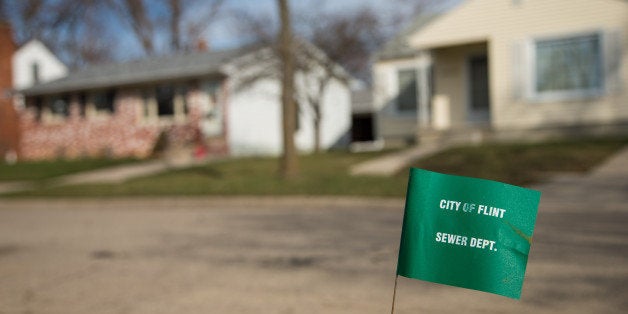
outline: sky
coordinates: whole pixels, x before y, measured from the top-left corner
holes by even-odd
[[[316,10],[333,13],[346,12],[354,11],[366,6],[372,8],[375,12],[386,20],[390,20],[400,12],[408,11],[412,4],[412,0],[314,0],[301,0],[297,1],[290,1],[290,5],[294,15],[305,14],[309,11]],[[207,32],[207,38],[215,49],[236,47],[239,43],[237,39],[241,35],[234,30],[233,21],[224,20],[214,24]],[[250,12],[256,12],[277,18],[277,7],[276,0],[227,0],[225,10],[246,10]],[[436,5],[436,10],[447,8],[459,2],[459,0],[444,0],[435,2],[446,3],[443,7]]]
[[[247,41],[242,35],[241,31],[237,29],[237,20],[234,20],[231,13],[238,11],[252,12],[259,15],[272,17],[277,22],[278,17],[276,0],[226,0],[221,12],[216,21],[212,23],[205,32],[205,38],[213,50],[236,48]],[[404,10],[403,4],[413,0],[299,0],[288,1],[293,14],[293,20],[301,16],[307,16],[308,12],[316,13],[325,12],[333,13],[350,12],[367,6],[373,9],[378,14],[386,19],[391,19],[394,14]],[[117,53],[116,59],[134,59],[142,56],[142,51],[136,38],[128,32],[125,36],[121,31],[115,33],[123,35],[117,37],[117,43],[125,47]],[[199,1],[199,7],[188,11],[192,14],[202,15],[206,9],[203,5],[203,1]],[[292,22],[297,25],[296,20]]]
[[[377,12],[390,11],[390,5],[391,1],[375,0],[344,0],[330,1],[303,0],[301,1],[292,1],[290,4],[293,12],[306,13],[314,7],[318,10],[322,10],[332,12],[339,12],[356,10],[366,5],[379,9]],[[233,21],[224,20],[219,23],[213,24],[208,33],[208,37],[215,48],[230,48],[239,44],[237,38],[240,34],[234,29]],[[228,0],[225,9],[230,10],[245,10],[251,12],[256,12],[277,18],[277,5],[275,0]]]
[[[393,21],[400,13],[411,12],[416,2],[428,2],[440,4],[445,3],[452,4],[462,0],[289,0],[294,26],[298,27],[300,18],[307,18],[309,14],[319,17],[321,13],[341,14],[345,12],[352,12],[368,6],[388,25],[393,25]],[[216,19],[204,31],[202,35],[212,50],[219,50],[233,48],[243,45],[247,42],[247,37],[238,26],[240,21],[234,18],[234,12],[240,12],[244,11],[256,15],[269,17],[272,23],[278,23],[277,5],[276,0],[225,0],[223,7]],[[125,20],[121,20],[112,13],[106,11],[100,15],[94,15],[102,20],[109,30],[99,37],[90,36],[90,34],[82,34],[87,38],[94,40],[101,46],[113,46],[111,59],[121,61],[141,58],[145,55],[139,41],[130,30],[130,24]],[[197,17],[207,18],[208,2],[200,0],[186,3],[197,6],[192,8],[184,8],[184,15],[188,15],[192,21],[202,20]],[[66,63],[70,61],[72,52],[65,51],[57,46],[56,54]],[[168,47],[169,37],[164,33],[163,37],[157,33],[157,46]],[[157,9],[165,6],[151,6],[151,14],[164,14]],[[19,38],[23,43],[31,38]],[[14,5],[19,2],[7,2]],[[388,35],[395,34],[391,30]],[[69,38],[77,38],[73,34]],[[87,13],[84,18],[90,18]],[[152,2],[145,0],[145,4]],[[65,47],[63,43],[59,47]],[[169,51],[166,47],[163,51]],[[91,17],[94,18],[93,11]]]

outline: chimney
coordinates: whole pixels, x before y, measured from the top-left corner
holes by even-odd
[[[199,52],[205,52],[209,51],[209,46],[207,40],[203,39],[204,38],[199,38],[197,41],[196,46],[196,50]]]

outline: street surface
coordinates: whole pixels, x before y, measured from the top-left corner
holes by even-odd
[[[152,198],[148,199],[83,200],[0,200],[0,313],[390,313],[394,276],[403,209],[403,199],[381,200],[346,198],[190,198]],[[395,313],[626,313],[628,309],[628,224],[627,196],[618,192],[587,196],[585,200],[562,201],[552,196],[569,197],[569,191],[550,185],[542,188],[549,193],[543,197],[521,302],[481,292],[400,278]]]

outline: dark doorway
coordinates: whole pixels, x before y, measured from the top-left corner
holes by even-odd
[[[489,86],[489,82],[488,59],[486,55],[470,57],[469,62],[469,96],[470,100],[469,107],[469,120],[476,122],[484,122],[489,120],[490,97]]]
[[[374,140],[373,119],[373,115],[369,113],[367,114],[354,114],[352,117],[352,142],[361,142],[372,141]]]

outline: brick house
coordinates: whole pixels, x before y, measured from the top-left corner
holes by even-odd
[[[241,89],[243,75],[259,67],[279,64],[268,52],[268,48],[245,48],[224,51],[198,52],[183,55],[156,57],[130,62],[94,66],[71,73],[65,78],[31,87],[22,91],[25,97],[25,107],[21,115],[20,157],[27,160],[105,156],[143,158],[162,148],[194,148],[212,155],[275,155],[281,152],[281,130],[280,81],[275,77],[261,78]],[[347,84],[334,79],[323,98],[323,109],[327,114],[321,131],[323,148],[329,148],[346,138],[350,125],[350,98]],[[312,150],[312,120],[308,110],[301,110],[299,116],[300,127],[295,136],[298,148],[303,151]],[[302,77],[314,74],[301,72]]]
[[[12,37],[11,27],[7,24],[0,21],[0,112],[0,158],[3,158],[12,152],[18,152],[19,132],[17,114],[14,107],[11,93],[13,85],[12,80],[12,76],[13,72],[11,60],[16,48],[15,44]]]

